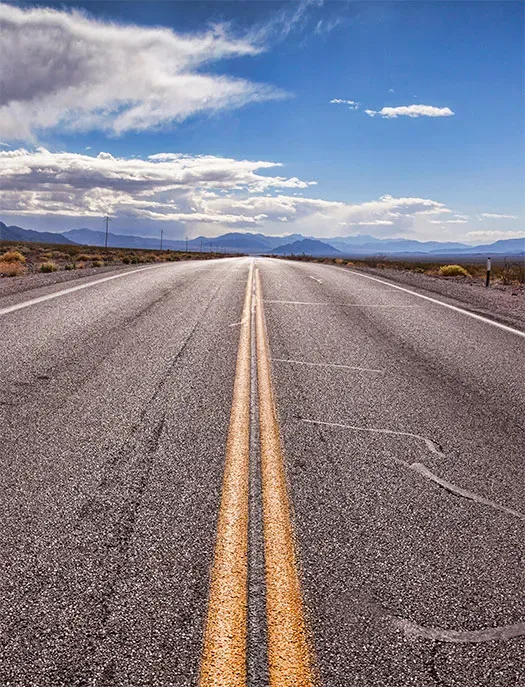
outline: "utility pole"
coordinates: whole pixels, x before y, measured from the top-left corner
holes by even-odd
[[[164,233],[162,229],[160,231],[160,248],[161,252],[163,248],[163,233]]]
[[[104,219],[105,221],[105,247],[107,250],[108,244],[109,222],[110,220],[109,216],[106,215]]]

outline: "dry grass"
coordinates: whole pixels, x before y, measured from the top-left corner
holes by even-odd
[[[2,259],[0,262],[0,277],[13,277],[20,276],[24,274],[26,270],[24,266],[21,262],[14,262],[6,261]]]
[[[450,277],[462,276],[465,277],[470,276],[469,273],[463,266],[455,264],[449,265],[444,265],[439,268],[439,276]]]
[[[3,254],[0,258],[1,262],[12,263],[19,263],[23,264],[27,261],[25,257],[20,251],[12,250],[13,251],[8,251]]]
[[[43,273],[49,273],[58,271],[58,267],[57,266],[54,262],[45,262],[40,265],[39,271]]]

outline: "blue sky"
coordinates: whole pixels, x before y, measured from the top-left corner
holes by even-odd
[[[0,62],[11,61],[0,90],[0,171],[8,183],[0,193],[0,217],[9,224],[56,231],[81,226],[100,229],[105,212],[114,216],[113,231],[152,234],[164,229],[166,237],[212,235],[228,231],[297,232],[324,237],[362,233],[478,243],[524,234],[525,129],[523,80],[524,4],[516,2],[216,2],[105,2],[0,4],[0,26],[5,23],[8,39],[0,49]],[[22,32],[28,43],[8,38]]]

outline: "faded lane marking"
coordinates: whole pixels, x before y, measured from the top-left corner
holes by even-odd
[[[211,573],[208,607],[199,680],[200,687],[245,687],[247,677],[246,668],[247,617],[248,553],[250,406],[251,374],[251,317],[253,266],[252,262],[247,281],[237,360],[220,507],[213,567]]]
[[[338,302],[319,302],[303,301],[281,300],[274,300],[266,299],[264,303],[275,304],[308,305],[330,306],[335,307],[344,307],[367,308],[401,309],[412,309],[422,307],[415,305],[403,305],[381,304],[362,304]]]
[[[161,264],[137,269],[121,273],[92,281],[88,283],[75,286],[56,292],[42,296],[10,306],[0,309],[0,316],[47,301],[54,299],[67,294],[82,290],[95,285],[148,270],[170,266],[166,264]]]
[[[395,619],[391,622],[394,626],[402,630],[407,638],[423,638],[437,641],[455,643],[473,643],[495,641],[505,641],[525,635],[525,622],[522,622],[510,625],[493,627],[470,631],[460,631],[439,629],[420,626],[407,620],[399,619]]]
[[[357,276],[375,281],[390,287],[410,294],[414,296],[442,306],[452,310],[466,315],[477,320],[496,327],[508,332],[519,336],[525,338],[525,332],[516,329],[456,306],[452,305],[431,297],[423,295],[409,289],[396,285],[384,280],[357,272],[353,270],[345,270],[348,272]]]
[[[380,373],[384,372],[383,370],[368,368],[352,366],[341,364],[319,363],[310,362],[306,361],[302,361],[291,359],[286,359],[274,358],[272,357],[271,361],[276,362],[309,366],[320,367],[336,368],[341,369],[346,369],[354,371],[371,372],[376,373]]]
[[[399,464],[418,473],[422,476],[434,482],[447,491],[455,495],[506,513],[513,516],[521,519],[525,519],[525,515],[523,514],[456,485],[434,474],[423,464],[419,462],[410,463],[397,457],[393,457],[394,461]],[[302,422],[313,424],[359,431],[401,436],[405,436],[422,440],[430,451],[442,457],[446,457],[436,443],[425,437],[412,433],[373,428],[367,428],[350,425],[302,419]]]
[[[414,438],[424,442],[427,447],[431,452],[444,457],[444,454],[436,443],[426,437],[414,433],[377,428],[372,428],[350,425],[339,423],[334,423],[305,419],[303,417],[302,422],[313,424],[328,426],[364,432],[375,433],[399,436],[404,436]]]
[[[309,278],[316,281],[317,282],[321,284],[323,283],[321,279],[316,278],[310,275],[309,274]]]
[[[228,327],[233,328],[233,327],[242,326],[247,321],[248,317],[249,316],[245,317],[240,321],[229,325],[228,326]]]
[[[260,435],[262,470],[263,510],[263,520],[265,551],[268,645],[270,687],[312,687],[317,684],[313,648],[310,643],[304,612],[302,594],[297,567],[296,551],[287,484],[271,377],[270,355],[265,322],[259,271],[256,270],[256,333]]]

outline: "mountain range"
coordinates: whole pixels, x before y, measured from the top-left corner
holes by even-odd
[[[493,243],[473,246],[458,242],[419,241],[411,239],[381,239],[368,235],[330,238],[322,241],[313,237],[306,237],[299,234],[293,234],[282,237],[253,233],[230,232],[216,237],[201,236],[187,241],[163,239],[162,245],[164,249],[183,251],[208,251],[249,254],[308,255],[327,257],[342,255],[349,257],[359,257],[383,255],[411,256],[424,255],[444,255],[448,254],[461,255],[525,255],[525,237],[521,237],[499,240]],[[25,229],[0,222],[0,240],[25,241],[37,241],[47,243],[78,244],[92,246],[105,246],[105,232],[84,228],[71,230],[63,233],[43,232]],[[160,238],[146,237],[108,233],[108,247],[160,249]]]

